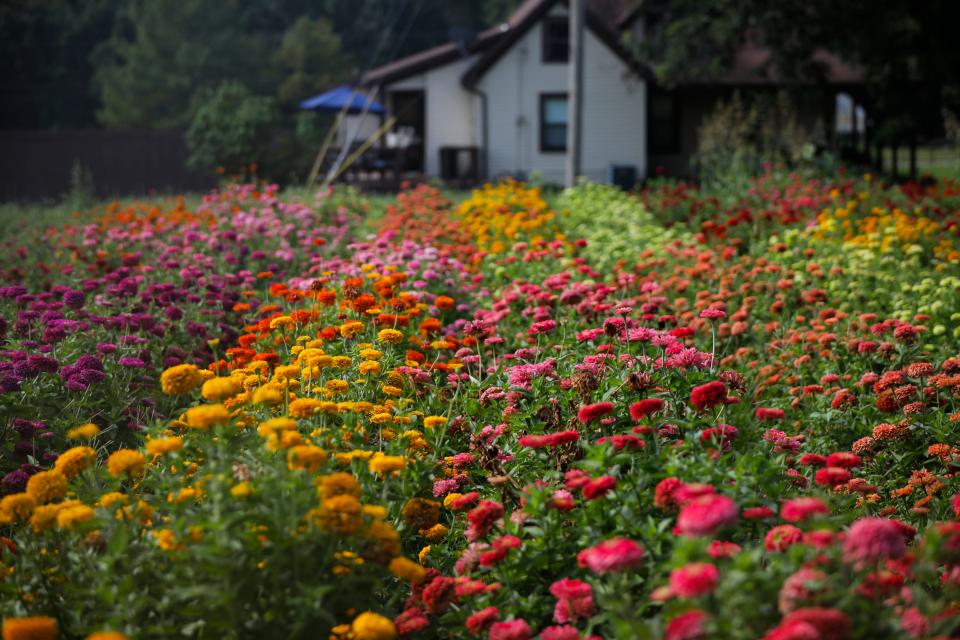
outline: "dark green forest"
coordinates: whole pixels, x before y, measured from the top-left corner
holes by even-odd
[[[273,97],[281,110],[294,110],[298,101],[339,82],[351,81],[363,70],[446,41],[453,30],[470,33],[500,21],[517,5],[515,0],[143,0],[1,0],[0,5],[0,66],[4,80],[0,87],[0,128],[25,129],[94,127],[133,128],[180,128],[188,125],[205,93],[228,81],[238,83],[257,96]]]

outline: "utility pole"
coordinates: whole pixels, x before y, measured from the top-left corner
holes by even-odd
[[[577,178],[581,172],[583,88],[584,31],[586,0],[569,0],[569,61],[568,96],[567,149],[565,177],[565,186],[570,187],[574,186]]]

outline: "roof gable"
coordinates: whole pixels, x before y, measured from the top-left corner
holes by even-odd
[[[560,0],[527,0],[514,15],[521,14],[520,19],[491,46],[464,75],[462,79],[463,84],[468,87],[473,87],[493,65],[534,26],[539,23]],[[585,26],[595,35],[624,63],[626,67],[639,76],[648,79],[652,77],[650,70],[638,60],[621,42],[619,32],[610,26],[602,14],[594,8],[598,4],[595,0],[587,5]]]
[[[525,0],[504,23],[480,33],[473,41],[466,43],[450,42],[392,62],[367,72],[360,81],[363,86],[390,84],[475,54],[481,54],[476,63],[467,70],[462,79],[463,85],[471,87],[531,28],[539,22],[560,0]],[[621,42],[617,23],[624,7],[632,4],[634,0],[589,0],[586,15],[586,27],[620,58],[631,71],[644,78],[653,77],[647,67],[639,62]]]

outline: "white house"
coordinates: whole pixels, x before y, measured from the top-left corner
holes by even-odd
[[[509,175],[527,178],[538,175],[546,182],[563,183],[567,120],[568,48],[568,8],[565,0],[525,0],[507,21],[466,41],[448,43],[385,65],[365,74],[362,81],[397,119],[394,133],[410,141],[399,164],[404,171],[452,179],[490,179]],[[728,75],[711,82],[665,90],[657,87],[649,70],[634,57],[624,42],[625,35],[642,40],[645,17],[638,0],[588,0],[584,52],[584,85],[582,175],[597,181],[611,181],[613,167],[619,167],[619,181],[641,180],[654,169],[682,175],[688,171],[700,121],[716,101],[738,89],[771,88],[778,84],[763,64],[769,53],[755,47],[737,55],[736,66]],[[841,84],[859,81],[840,61],[831,60],[831,82]]]

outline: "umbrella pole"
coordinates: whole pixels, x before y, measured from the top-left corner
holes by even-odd
[[[363,94],[366,101],[358,122],[351,136],[348,131],[347,143],[343,147],[333,165],[328,172],[323,184],[323,189],[326,189],[333,181],[335,177],[341,174],[340,168],[349,149],[357,137],[369,111],[371,105],[378,96],[380,91],[379,85],[374,88],[372,95],[368,96]],[[351,97],[350,103],[352,104],[353,98]],[[375,136],[379,138],[381,134]]]
[[[343,108],[337,115],[332,126],[328,131],[314,162],[305,185],[308,190],[312,189],[315,183],[322,165],[323,159],[333,139],[334,135],[339,128],[343,120],[344,114]]]
[[[350,165],[381,137],[394,125],[397,119],[396,116],[391,116],[376,132],[359,147],[338,167],[334,168],[335,172],[327,178],[327,184],[337,179],[342,173],[348,169]]]

